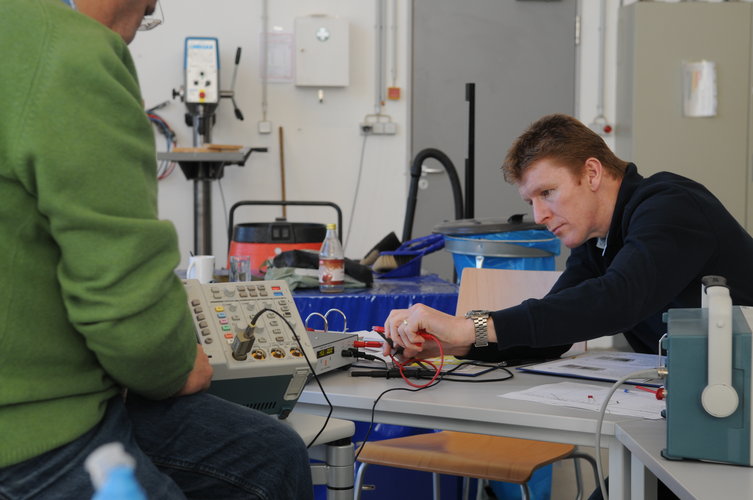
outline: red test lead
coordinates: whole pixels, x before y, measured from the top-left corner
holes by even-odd
[[[357,340],[359,341],[354,341],[353,345],[355,348],[376,347],[382,347],[383,343],[379,341],[365,341]]]

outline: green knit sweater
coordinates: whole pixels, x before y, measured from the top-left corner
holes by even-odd
[[[69,442],[91,429],[102,417],[107,401],[123,387],[153,399],[167,398],[182,386],[195,361],[196,341],[183,287],[172,271],[179,261],[175,230],[170,222],[157,220],[154,135],[143,109],[135,69],[126,45],[117,34],[56,0],[3,0],[0,21],[0,46],[4,47],[0,85],[0,377],[0,467],[17,463]]]

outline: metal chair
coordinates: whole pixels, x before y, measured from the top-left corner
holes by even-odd
[[[433,473],[434,499],[440,499],[439,475],[444,474],[464,477],[464,499],[468,499],[469,485],[468,478],[498,481],[520,485],[523,500],[531,499],[531,493],[527,484],[535,470],[559,460],[574,459],[578,490],[576,499],[582,498],[583,490],[579,465],[576,459],[584,459],[590,463],[597,479],[596,462],[591,456],[577,451],[573,445],[450,431],[408,436],[366,443],[357,460],[361,463],[357,475],[355,485],[356,500],[360,499],[365,471],[370,464],[429,472]],[[481,498],[481,485],[476,498]]]
[[[354,448],[352,440],[355,430],[355,425],[352,421],[330,418],[325,429],[311,445],[308,451],[311,459],[319,461],[311,463],[312,481],[314,485],[327,485],[327,500],[351,500],[354,496]],[[283,422],[295,430],[301,437],[304,442],[308,445],[324,424],[326,417],[296,412],[295,408]]]

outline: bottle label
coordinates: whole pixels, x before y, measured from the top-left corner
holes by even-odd
[[[344,283],[345,274],[344,267],[344,259],[319,259],[319,282],[320,286],[342,286]]]

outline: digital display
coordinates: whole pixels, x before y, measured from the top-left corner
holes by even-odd
[[[334,354],[335,350],[334,346],[331,346],[324,349],[317,351],[316,355],[317,359],[322,358],[322,357]]]

